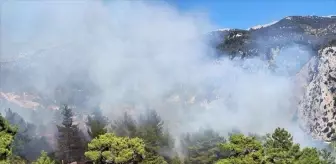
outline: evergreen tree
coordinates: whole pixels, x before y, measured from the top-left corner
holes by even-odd
[[[52,113],[52,119],[51,123],[55,125],[57,125],[62,124],[63,118],[62,109],[58,109],[60,110],[53,110]]]
[[[40,154],[41,150],[45,150],[49,151],[52,149],[45,137],[42,137],[38,134],[36,126],[24,120],[23,116],[22,118],[18,113],[12,111],[12,110],[8,109],[7,111],[6,109],[6,119],[12,124],[18,127],[18,131],[16,135],[15,136],[14,141],[12,145],[13,149],[13,154],[22,158],[29,161],[36,159]]]
[[[122,118],[115,120],[111,126],[113,132],[118,136],[123,136],[134,137],[138,135],[137,122],[126,112],[125,112]]]
[[[11,124],[16,126],[18,127],[18,131],[14,139],[13,146],[13,153],[19,156],[24,157],[25,157],[25,148],[36,136],[36,127],[32,124],[25,121],[18,113],[14,112],[10,109],[6,110],[6,117],[5,117]]]
[[[58,135],[57,142],[58,146],[57,155],[56,155],[59,160],[63,160],[66,163],[83,160],[84,148],[84,142],[80,131],[78,127],[73,121],[73,113],[71,107],[70,109],[67,105],[63,105],[62,111],[63,119],[62,124],[57,126],[58,130]]]
[[[113,131],[119,136],[139,137],[143,139],[145,143],[146,147],[146,159],[142,162],[148,164],[157,162],[162,163],[168,162],[172,160],[171,158],[172,150],[174,143],[174,141],[168,132],[164,130],[163,124],[164,123],[155,110],[149,110],[144,114],[139,116],[138,122],[133,119],[129,114],[125,113],[122,118],[114,122],[112,126]]]
[[[170,164],[184,164],[182,159],[177,155],[175,155],[170,162]]]
[[[148,110],[145,114],[141,115],[139,119],[139,124],[137,136],[138,136],[143,139],[144,139],[146,146],[147,156],[153,156],[153,160],[162,155],[167,162],[172,161],[171,157],[173,152],[172,152],[174,144],[174,141],[172,137],[164,128],[164,123],[160,117],[155,110]],[[161,153],[164,152],[166,153]]]
[[[305,148],[301,150],[299,145],[294,143],[292,139],[293,138],[289,132],[284,129],[278,128],[271,134],[267,134],[264,144],[259,140],[255,137],[245,136],[242,134],[235,134],[230,136],[229,142],[220,144],[219,148],[224,156],[215,163],[220,164],[260,164],[258,163],[267,164],[280,164],[285,163],[292,164],[324,164],[325,160],[321,159],[319,154],[316,148]]]
[[[168,164],[168,163],[162,156],[158,155],[155,154],[150,152],[146,152],[145,155],[146,158],[140,163],[143,164]]]
[[[32,164],[55,164],[55,160],[54,162],[50,157],[49,158],[46,152],[44,150],[43,152],[42,150],[41,155],[36,161],[32,162]]]
[[[19,156],[13,155],[9,157],[8,161],[12,164],[27,164],[28,161],[24,159],[23,159]]]
[[[99,109],[96,109],[92,114],[91,116],[88,116],[86,124],[88,128],[88,133],[92,139],[98,137],[100,135],[107,133],[107,129],[106,127],[108,123],[108,121],[107,117],[104,117]]]
[[[333,155],[333,153],[332,155],[333,150],[323,149],[319,151],[319,154],[322,160],[322,164],[336,164],[336,159]]]
[[[93,139],[88,145],[88,151],[84,153],[87,158],[93,161],[97,164],[103,164],[107,163],[120,164],[133,164],[141,162],[145,157],[145,145],[143,140],[139,138],[119,137],[112,133],[108,133],[99,136]]]
[[[299,144],[294,144],[292,135],[289,132],[282,128],[276,128],[274,132],[271,134],[267,134],[266,137],[266,141],[264,146],[265,148],[266,161],[270,162],[281,163],[293,163],[300,155],[300,148]]]
[[[191,133],[186,134],[186,135],[182,141],[182,146],[187,149],[184,150],[184,154],[186,154],[185,161],[185,163],[198,164],[211,164],[215,162],[219,157],[220,159],[220,153],[218,148],[218,144],[226,142],[225,141],[225,139],[216,132],[213,130],[209,129],[205,129],[197,132]]]
[[[323,161],[323,164],[336,164],[336,144],[335,137],[332,137],[335,139],[332,139],[330,143],[328,143],[327,147],[319,151],[320,156]]]
[[[216,162],[216,164],[258,164],[262,163],[263,159],[263,148],[262,143],[255,138],[256,137],[251,137],[245,136],[242,134],[232,134],[230,137],[228,142],[220,144],[219,147],[221,152],[225,157],[222,159]]]
[[[319,153],[316,148],[304,148],[304,149],[300,151],[300,154],[298,158],[296,159],[295,164],[308,164],[306,163],[313,164],[320,164],[324,161],[320,159]]]
[[[8,158],[12,155],[12,151],[11,144],[13,143],[14,139],[15,136],[17,132],[17,128],[10,125],[8,121],[0,114],[0,163],[8,163]]]
[[[34,160],[40,156],[42,150],[45,150],[49,152],[54,150],[53,149],[50,143],[46,137],[42,136],[43,137],[39,136],[34,138],[27,144],[26,144],[23,150],[24,156],[21,156],[25,159],[30,161]]]

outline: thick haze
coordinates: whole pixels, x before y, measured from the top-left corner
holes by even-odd
[[[133,105],[132,113],[138,114],[149,108],[156,109],[174,134],[196,130],[202,127],[208,126],[220,131],[229,131],[234,128],[247,132],[263,133],[272,131],[277,127],[286,127],[301,141],[303,134],[292,120],[297,106],[293,99],[293,86],[289,77],[283,75],[284,71],[297,69],[297,62],[302,61],[289,55],[284,55],[279,64],[291,58],[289,65],[283,66],[280,74],[270,72],[265,64],[258,59],[251,59],[244,61],[234,61],[223,59],[215,62],[210,56],[213,52],[205,42],[205,34],[214,28],[203,14],[193,13],[182,13],[163,3],[152,3],[136,1],[116,1],[106,4],[96,1],[63,1],[57,2],[25,1],[7,2],[2,5],[1,26],[2,60],[10,60],[20,57],[30,59],[29,62],[20,62],[20,68],[30,67],[29,78],[29,83],[44,94],[51,94],[59,84],[66,82],[74,73],[86,72],[88,76],[79,77],[80,81],[91,81],[98,88],[99,92],[90,98],[86,104],[93,107],[98,102],[104,113],[111,118],[122,113],[124,105]],[[293,54],[299,49],[295,47],[281,53]],[[308,56],[308,51],[303,54],[304,61]],[[248,69],[241,69],[241,63]]]

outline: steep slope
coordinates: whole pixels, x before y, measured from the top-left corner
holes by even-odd
[[[219,44],[214,44],[220,55],[231,55],[232,58],[239,57],[243,58],[251,56],[262,56],[268,59],[272,58],[271,49],[278,48],[284,48],[296,44],[308,47],[317,53],[322,45],[336,38],[336,16],[325,17],[311,16],[289,16],[269,25],[256,28],[251,28],[247,30],[236,29],[215,31],[211,34],[216,36],[216,41],[220,40]]]
[[[336,122],[335,123],[336,115],[335,107],[336,105],[335,99],[336,93],[336,45],[333,46],[329,46],[320,50],[317,62],[316,69],[314,65],[309,66],[312,70],[316,70],[311,73],[311,79],[306,79],[308,84],[305,88],[304,95],[301,99],[299,103],[298,110],[298,115],[301,121],[302,126],[306,131],[310,133],[316,138],[322,139],[328,141],[332,140],[335,134]],[[298,74],[302,75],[308,71],[303,71]]]
[[[267,25],[255,27],[248,30],[236,29],[221,29],[210,33],[211,43],[216,49],[219,57],[229,55],[231,59],[240,58],[244,59],[257,56],[267,60],[272,68],[277,66],[272,64],[274,59],[280,54],[279,52],[294,45],[298,45],[312,52],[315,56],[310,59],[296,75],[294,79],[297,85],[296,92],[296,98],[299,103],[297,112],[303,128],[317,138],[327,140],[331,140],[336,127],[334,122],[335,116],[334,101],[336,86],[336,48],[333,39],[336,39],[336,16],[327,17],[307,16],[290,16]],[[34,95],[40,95],[33,90],[31,92],[29,86],[30,81],[34,82],[34,76],[27,76],[34,60],[45,57],[42,50],[31,55],[16,59],[0,62],[2,68],[0,70],[1,81],[0,99],[24,108],[54,108],[67,98],[73,98],[69,102],[75,104],[87,101],[87,96],[94,93],[93,84],[85,80],[77,77],[87,77],[84,75],[78,75],[70,74],[69,78],[65,79],[61,86],[53,86],[54,90],[48,95],[34,96],[37,97],[42,97],[45,99],[30,99],[18,95],[22,95],[22,90]],[[207,100],[203,97],[198,100],[191,94],[190,102]],[[6,88],[6,84],[20,86],[13,90]],[[174,98],[178,99],[183,95],[176,95]]]

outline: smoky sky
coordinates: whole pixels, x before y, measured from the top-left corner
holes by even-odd
[[[277,127],[283,127],[288,129],[302,140],[303,133],[292,120],[296,109],[296,103],[293,99],[293,90],[295,86],[287,72],[298,71],[310,57],[310,52],[295,46],[289,48],[278,53],[279,58],[275,60],[279,67],[279,71],[275,73],[269,70],[265,62],[257,58],[248,59],[243,61],[236,61],[223,58],[216,60],[210,58],[215,52],[206,42],[205,35],[218,26],[209,21],[205,13],[194,11],[188,13],[179,11],[163,2],[135,1],[113,1],[109,2],[82,0],[84,1],[6,1],[2,3],[1,26],[1,60],[10,60],[21,59],[17,67],[28,69],[25,73],[29,82],[37,91],[46,95],[52,93],[59,84],[66,82],[76,73],[80,72],[84,75],[78,78],[80,82],[87,81],[92,82],[99,92],[85,101],[89,104],[98,103],[105,114],[112,118],[122,113],[126,107],[130,107],[133,114],[139,114],[149,108],[157,110],[166,123],[167,127],[176,135],[190,131],[194,131],[202,127],[209,127],[222,132],[227,132],[234,128],[247,132],[263,133],[270,132]],[[262,46],[269,43],[264,43],[257,46]]]

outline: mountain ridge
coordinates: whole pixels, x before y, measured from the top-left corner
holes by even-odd
[[[319,86],[313,84],[322,79],[328,76],[328,71],[320,72],[315,68],[319,64],[323,66],[323,62],[332,58],[333,55],[328,54],[327,51],[320,51],[326,48],[336,45],[336,16],[325,17],[311,16],[288,16],[268,26],[262,26],[262,28],[252,28],[248,30],[238,29],[224,29],[210,32],[211,39],[210,42],[217,52],[218,58],[225,57],[229,57],[232,59],[243,59],[255,57],[261,58],[268,63],[271,68],[277,66],[272,63],[279,53],[278,52],[292,46],[300,46],[312,52],[312,56],[307,62],[306,69],[302,69],[292,77],[303,75],[303,78],[298,80],[302,87],[299,88],[300,93],[297,97],[300,106],[299,115],[306,120],[303,124],[313,127],[316,117],[310,117],[304,109],[307,104],[314,104],[315,98],[322,99],[321,95],[316,94],[306,95],[305,94],[312,92],[313,88],[319,88]],[[43,57],[39,50],[36,55],[32,54],[25,58],[14,59],[10,62],[4,63],[0,63],[3,66],[10,66],[8,67],[3,67],[0,71],[2,77],[1,84],[5,84],[5,78],[13,78],[7,81],[13,81],[19,83],[14,85],[22,86],[21,84],[29,83],[23,78],[30,73],[28,70],[16,69],[15,65],[19,62],[26,62],[33,61],[35,57]],[[29,106],[33,108],[43,107],[55,109],[59,100],[54,100],[57,96],[49,96],[53,98],[47,100],[29,99],[25,100],[19,93],[3,91],[0,97],[9,103],[13,103],[25,108],[24,104],[32,104],[25,107],[32,109]],[[65,83],[65,87],[60,87],[52,94],[56,94],[66,97],[74,97],[73,102],[85,100],[85,94],[90,94],[83,92],[86,89],[90,88],[90,84],[78,84],[75,80],[76,87],[72,87],[73,84]],[[332,136],[323,132],[329,122],[323,125],[320,120],[316,122],[322,124],[319,128],[312,130],[307,130],[317,138],[321,138],[324,140],[330,140]],[[326,115],[330,116],[330,120],[334,120],[331,108]],[[330,127],[326,133],[333,132]],[[332,90],[331,84],[326,90]],[[328,56],[328,57],[320,59],[321,56]],[[332,70],[336,68],[329,68],[326,70]],[[49,97],[44,95],[39,97]],[[319,107],[319,103],[314,105]]]
[[[245,58],[258,56],[269,62],[269,65],[272,66],[272,62],[276,56],[276,52],[280,51],[285,48],[294,45],[300,45],[313,51],[316,56],[318,51],[322,47],[333,43],[333,39],[336,39],[336,16],[327,16],[323,17],[315,16],[288,16],[279,20],[275,23],[268,26],[263,26],[263,28],[254,29],[250,28],[250,30],[236,29],[229,29],[225,28],[210,32],[210,36],[212,37],[211,43],[218,52],[218,57],[228,56],[232,59],[237,58]],[[9,61],[0,61],[2,79],[0,82],[4,87],[6,83],[4,79],[17,76],[16,79],[25,76],[25,71],[16,67],[16,65],[23,65],[17,63],[29,63],[36,58],[43,57],[42,53],[48,49],[42,49],[28,55],[23,55]],[[23,80],[15,80],[19,82]],[[265,41],[268,44],[265,46]],[[17,73],[12,74],[13,71]]]
[[[316,54],[319,49],[332,40],[336,39],[336,16],[325,17],[313,16],[288,16],[272,24],[262,28],[245,30],[241,29],[235,29],[216,31],[211,32],[216,38],[212,45],[217,49],[220,56],[224,56],[228,55],[233,58],[237,57],[256,56],[262,54],[271,59],[270,49],[277,47],[284,47],[292,44],[296,44],[306,46],[312,49]],[[267,47],[262,48],[257,46],[264,44],[259,42],[268,42]],[[240,37],[235,37],[239,33]]]
[[[287,16],[281,19],[277,20],[270,21],[269,23],[255,25],[248,28],[246,30],[249,30],[260,29],[256,27],[262,27],[262,28],[270,26],[278,22],[283,19],[287,19],[291,20],[293,16],[294,17],[305,17],[320,18],[318,17],[323,18],[336,18],[336,15],[321,16],[313,15],[309,15],[305,16],[301,15],[302,16],[298,15],[293,15],[291,16]],[[212,31],[222,31],[239,30],[243,30],[245,29],[239,28],[233,28],[225,27],[227,28],[222,27],[224,28],[220,28]]]

